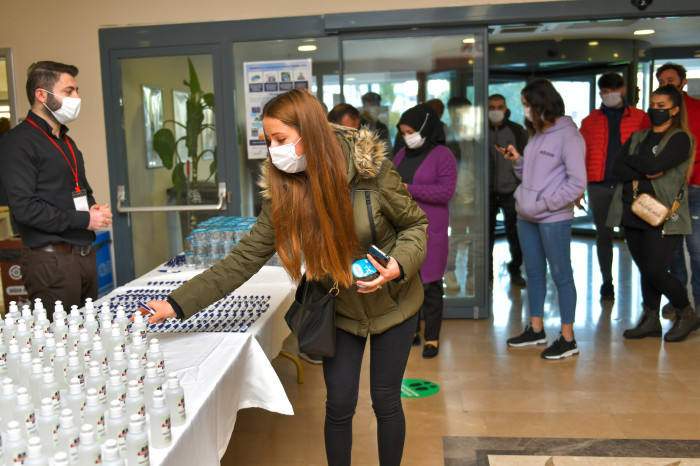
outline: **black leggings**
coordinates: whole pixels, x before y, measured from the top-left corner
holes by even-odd
[[[682,309],[689,305],[688,293],[683,283],[668,271],[675,251],[683,236],[679,235],[662,235],[662,228],[648,229],[641,229],[625,227],[624,232],[630,253],[640,272],[642,297],[645,306],[650,309],[659,310],[661,295],[665,295],[676,309]]]
[[[387,330],[380,334],[370,335],[370,391],[373,409],[377,419],[377,435],[380,466],[400,465],[403,451],[405,432],[405,421],[401,400],[401,385],[410,349],[417,318],[417,314],[402,323]],[[326,414],[324,430],[327,461],[330,466],[351,466],[352,434],[352,422],[357,403],[361,365],[366,344],[366,337],[360,337],[339,329],[336,332],[336,356],[332,358],[323,357],[323,370],[327,391]]]

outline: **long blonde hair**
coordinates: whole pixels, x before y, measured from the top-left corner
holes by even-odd
[[[307,278],[318,279],[330,276],[341,285],[350,286],[353,282],[351,263],[361,249],[355,231],[353,210],[349,195],[346,160],[340,144],[326,119],[323,109],[318,100],[305,90],[294,89],[271,99],[263,108],[263,118],[274,118],[295,129],[303,142],[307,166],[306,171],[291,174],[280,170],[270,163],[269,176],[276,249],[283,266],[293,279],[300,280],[302,260],[305,264]]]

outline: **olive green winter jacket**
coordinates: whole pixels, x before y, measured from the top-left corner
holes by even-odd
[[[374,293],[359,294],[356,287],[341,288],[336,301],[336,326],[351,333],[362,336],[379,333],[404,321],[416,313],[423,302],[423,290],[418,272],[426,255],[427,221],[425,214],[412,199],[391,161],[386,158],[384,143],[372,132],[365,129],[356,130],[332,125],[345,154],[347,163],[349,193],[355,183],[353,203],[356,233],[362,247],[367,250],[373,240],[378,247],[396,259],[403,269],[404,277],[388,283]],[[260,183],[263,199],[262,211],[251,231],[227,257],[175,290],[169,297],[179,305],[187,318],[239,287],[255,274],[275,252],[274,231],[271,215],[271,199],[267,177],[269,160],[264,163]],[[368,211],[372,215],[374,230],[373,234]],[[325,284],[330,289],[331,282]]]

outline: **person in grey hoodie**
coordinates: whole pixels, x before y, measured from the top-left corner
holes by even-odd
[[[508,346],[516,347],[545,344],[547,341],[543,326],[547,265],[557,288],[561,322],[561,335],[540,354],[544,359],[560,359],[577,354],[578,350],[573,331],[576,302],[576,292],[570,256],[571,231],[574,203],[583,193],[586,187],[585,142],[572,119],[564,114],[565,109],[563,100],[550,81],[545,79],[535,79],[520,92],[527,126],[533,133],[522,156],[512,144],[502,151],[506,158],[514,161],[515,174],[522,180],[515,192],[516,209],[518,214],[518,231],[527,274],[530,323],[520,335],[507,340]]]

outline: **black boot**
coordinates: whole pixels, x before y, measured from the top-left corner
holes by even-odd
[[[664,340],[667,342],[678,342],[682,341],[693,331],[700,327],[700,320],[694,311],[691,305],[689,304],[684,309],[677,311],[677,315],[672,327],[664,336]]]
[[[643,313],[636,327],[623,331],[623,337],[631,339],[639,339],[647,337],[661,337],[662,329],[659,317],[659,311],[651,309],[643,305]]]

